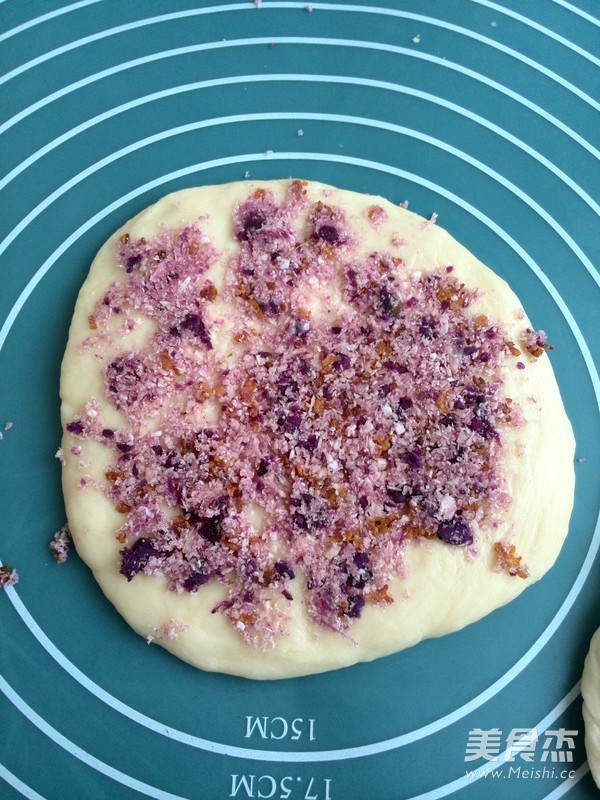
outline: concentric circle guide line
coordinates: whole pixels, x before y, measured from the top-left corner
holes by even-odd
[[[388,131],[412,138],[417,138],[464,161],[490,177],[517,197],[538,214],[562,239],[569,248],[578,258],[595,282],[600,286],[600,276],[590,260],[564,228],[535,201],[510,181],[478,160],[451,145],[426,134],[392,123],[347,115],[280,112],[270,113],[235,115],[194,122],[163,131],[132,143],[110,154],[71,178],[49,195],[26,215],[0,243],[0,256],[8,247],[28,226],[35,219],[57,199],[89,176],[122,157],[164,139],[215,125],[264,120],[297,119],[309,119],[362,125]],[[296,152],[292,157],[296,159],[303,155]],[[0,349],[3,341],[0,334]],[[536,274],[540,277],[542,273],[538,270]]]
[[[101,0],[81,0],[68,6],[62,7],[32,19],[16,27],[11,29],[0,35],[0,42],[4,41],[13,36],[44,22],[70,12],[103,1]]]
[[[2,765],[0,763],[0,778],[11,786],[28,800],[44,800],[46,799],[35,791]]]
[[[576,86],[532,59],[490,38],[448,22],[419,14],[392,9],[342,4],[318,3],[312,5],[315,10],[356,13],[390,16],[440,28],[466,37],[497,50],[521,62],[557,83],[597,110],[600,110],[600,104]],[[0,78],[0,85],[30,69],[65,53],[102,39],[138,28],[171,20],[204,14],[237,11],[256,11],[247,3],[188,10],[147,18],[111,28],[66,44],[33,59],[8,72]],[[277,1],[263,5],[260,10],[275,9],[302,9],[305,4],[284,2]]]
[[[409,800],[435,800],[453,793],[470,785],[503,766],[507,763],[510,753],[508,748],[497,758],[483,766],[475,769],[477,777],[471,777],[467,775],[449,782],[443,786],[406,799]],[[544,731],[578,698],[580,691],[580,685],[578,682],[557,705],[540,721],[534,726],[537,731]],[[587,761],[577,780],[584,776],[588,772]],[[578,781],[571,781],[570,785]]]
[[[491,38],[446,21],[410,12],[400,11],[392,9],[363,6],[348,5],[342,8],[347,11],[369,14],[383,14],[437,27],[468,37],[502,52],[518,60],[537,71],[554,80],[583,98],[588,96],[558,75],[537,62]],[[515,18],[544,35],[548,36],[593,63],[599,63],[596,57],[527,17],[515,14],[511,10],[484,0],[473,0],[474,2],[492,6],[497,10]],[[340,6],[330,3],[313,3],[313,9],[322,10],[336,11]],[[283,2],[269,2],[267,7],[286,7],[287,3]]]
[[[573,179],[533,148],[518,138],[488,120],[461,106],[438,96],[410,87],[379,80],[347,76],[300,74],[250,75],[232,76],[224,78],[213,79],[181,85],[149,94],[124,103],[98,115],[73,128],[37,150],[0,180],[0,191],[20,174],[40,159],[56,148],[83,132],[117,115],[151,102],[182,93],[237,84],[247,84],[272,81],[326,83],[357,85],[386,90],[415,97],[452,111],[489,130],[512,144],[533,158],[555,175],[582,199],[599,217],[600,207]],[[305,119],[304,112],[279,112],[277,117],[283,119]],[[319,120],[325,117],[317,113],[310,118]],[[259,118],[256,114],[251,119]],[[600,161],[600,150],[597,157]]]
[[[190,800],[159,789],[136,779],[107,764],[89,753],[64,736],[55,728],[48,723],[16,693],[4,678],[0,674],[0,689],[7,698],[24,716],[44,734],[56,744],[89,767],[105,775],[115,781],[131,788],[156,800]]]
[[[456,72],[464,76],[479,82],[511,99],[541,117],[589,152],[596,158],[600,159],[600,152],[574,130],[533,102],[502,84],[492,80],[470,69],[443,58],[399,46],[378,44],[359,40],[344,40],[301,37],[258,37],[260,38],[243,39],[214,42],[177,48],[148,55],[102,70],[52,93],[19,112],[0,126],[0,134],[48,104],[97,81],[130,69],[160,60],[187,54],[224,48],[274,44],[289,44],[344,47],[368,49],[416,58]]]
[[[506,673],[483,692],[461,707],[436,721],[403,735],[378,743],[336,750],[305,752],[283,752],[271,753],[210,743],[211,751],[257,760],[307,762],[342,760],[366,756],[398,748],[432,734],[459,720],[486,702],[514,679],[539,653],[554,634],[572,607],[588,576],[600,544],[600,518],[587,553],[577,578],[551,622],[530,648]],[[315,153],[280,153],[269,157],[336,161],[386,172],[427,187],[455,203],[481,221],[504,239],[509,246],[513,247],[539,276],[564,316],[581,348],[597,399],[600,405],[600,382],[591,356],[575,320],[564,302],[552,284],[516,242],[480,211],[446,190],[411,173],[376,162],[346,156]],[[47,260],[35,274],[9,314],[12,323],[35,287],[63,253],[82,235],[99,221],[130,200],[152,189],[183,176],[226,164],[264,159],[264,154],[248,154],[196,164],[158,178],[128,193],[99,212],[70,236]],[[81,683],[103,701],[109,698],[116,703],[112,707],[129,716],[154,731],[204,750],[205,740],[168,728],[122,704],[87,678],[58,651],[35,622],[13,588],[9,587],[8,594],[17,612],[40,643],[74,679]],[[8,331],[0,333],[0,349]]]
[[[472,2],[499,12],[516,20],[551,38],[558,43],[568,48],[597,66],[600,66],[600,59],[567,39],[554,31],[541,25],[530,18],[516,12],[491,0],[472,0]]]
[[[589,765],[586,760],[575,772],[574,778],[568,778],[545,797],[544,800],[557,800],[562,797],[576,784],[589,773]]]
[[[576,777],[572,781],[568,781],[564,784],[558,787],[547,796],[546,800],[555,800],[555,799],[563,796],[568,790],[571,786],[579,780],[588,772],[588,768],[586,764],[585,764],[577,770]],[[422,798],[428,798],[431,800],[435,797],[435,798],[442,797],[453,792],[458,790],[460,787],[459,786],[453,787],[452,784],[446,784],[446,786],[436,790],[429,792],[424,795],[419,795],[419,798],[414,798],[411,800],[422,800]],[[558,4],[576,13],[580,14],[580,16],[585,17],[590,19],[590,21],[597,25],[600,24],[594,20],[591,16],[586,14],[580,10],[575,8],[570,4],[566,2],[561,2],[561,0],[553,0]],[[86,5],[93,2],[97,2],[99,0],[87,0],[86,2],[82,2],[73,4],[73,6]],[[497,4],[490,3],[486,3],[485,0],[474,0],[477,2],[482,2],[482,4],[490,6],[494,6]],[[29,790],[32,792],[31,796],[33,800],[37,800],[40,796],[36,794],[33,790]],[[570,692],[561,702],[565,702],[567,699],[577,687]],[[174,798],[174,795],[165,795],[165,797]],[[2,768],[0,764],[0,777],[2,777]],[[158,796],[162,797],[164,795],[159,795],[151,794],[152,797]],[[150,787],[151,790],[156,791],[160,791],[153,788],[155,787]],[[230,7],[223,7],[229,11]],[[282,5],[291,5],[289,4],[279,4]],[[179,800],[183,800],[183,798],[179,798]],[[268,7],[267,5],[262,7]],[[280,155],[283,157],[283,154]],[[590,57],[590,59],[594,57]],[[554,712],[550,712],[551,714]],[[447,791],[443,790],[447,789]],[[28,797],[31,795],[27,795]]]
[[[565,0],[551,0],[555,3],[580,16],[595,25],[600,27],[600,19],[597,18],[570,3]]]
[[[62,748],[89,766],[117,781],[159,800],[185,800],[185,799],[136,780],[111,767],[80,748],[51,726],[26,703],[0,675],[0,689],[7,698],[30,722]],[[479,777],[470,779],[466,777],[458,779],[407,800],[432,800],[446,796],[483,777],[485,773],[506,762],[507,750],[501,757],[486,768],[481,768],[478,772]],[[564,712],[579,695],[579,683],[536,725],[538,730],[543,730]],[[14,780],[24,788],[32,793],[25,796],[37,800],[40,796],[20,781]],[[587,773],[587,763],[580,768],[577,781]],[[4,777],[2,773],[4,768],[0,764],[0,777]],[[21,788],[11,781],[15,788]],[[271,757],[270,761],[280,760]],[[14,778],[11,773],[7,773],[10,777]]]
[[[156,788],[125,774],[93,756],[62,735],[27,704],[0,675],[0,690],[17,709],[22,714],[43,733],[59,746],[88,766],[118,782],[157,800],[187,800],[179,796]],[[478,777],[469,779],[465,777],[450,782],[425,793],[412,797],[407,800],[434,800],[450,795],[467,785],[481,779],[486,771],[491,771],[491,766],[487,770],[483,767],[478,773]],[[551,723],[577,696],[577,686],[538,724],[539,730]],[[13,779],[7,781],[31,800],[45,800],[41,796],[17,779],[0,765],[0,777]],[[563,784],[565,791],[590,771],[586,761],[578,770],[576,776]],[[556,793],[562,786],[546,798],[559,798],[564,792]],[[501,762],[505,763],[506,751]]]

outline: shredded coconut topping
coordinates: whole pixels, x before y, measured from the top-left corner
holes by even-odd
[[[173,640],[177,640],[180,634],[188,630],[188,625],[175,619],[171,619],[162,625],[163,626],[153,628],[153,633],[147,635],[146,638],[147,643],[150,644],[154,641],[160,641],[166,639]]]
[[[65,524],[59,531],[55,532],[49,546],[53,557],[59,565],[66,561],[70,549],[71,539],[70,530],[68,524]]]
[[[11,569],[8,565],[0,566],[0,589],[5,589],[9,587],[14,586],[19,580],[19,574],[15,569]]]
[[[257,189],[235,209],[231,233],[238,246],[221,287],[214,286],[205,275],[218,256],[197,223],[149,241],[121,236],[117,254],[126,279],[111,286],[91,314],[89,347],[106,337],[111,317],[136,312],[156,324],[148,348],[119,355],[104,368],[106,398],[128,419],[124,431],[104,426],[100,405],[93,401],[66,426],[75,438],[99,441],[114,453],[103,489],[123,518],[119,533],[122,578],[132,581],[139,572],[165,578],[170,591],[195,593],[211,580],[221,581],[228,595],[212,612],[223,613],[248,644],[268,649],[286,631],[286,604],[294,602],[294,582],[303,582],[310,620],[344,635],[368,603],[382,606],[393,601],[389,582],[405,573],[405,549],[427,538],[436,547],[462,547],[473,553],[481,525],[494,523],[509,503],[501,467],[502,429],[522,423],[518,407],[502,391],[501,368],[520,353],[496,323],[469,310],[476,296],[452,275],[452,265],[431,273],[408,273],[387,251],[357,256],[354,233],[340,208],[308,201],[302,181],[293,181],[282,204],[268,190]],[[214,351],[220,327],[207,311],[218,295],[233,307],[235,358],[225,359]],[[331,292],[339,301],[335,318],[311,311],[311,300]],[[533,357],[544,344],[544,334],[527,331],[521,344]],[[387,219],[384,210],[374,205],[367,214],[375,228]],[[197,412],[217,409],[199,425]],[[511,553],[497,550],[507,564]]]

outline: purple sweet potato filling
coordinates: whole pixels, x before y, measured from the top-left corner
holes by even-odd
[[[120,552],[122,560],[120,571],[127,579],[128,581],[132,580],[135,575],[144,569],[151,557],[157,555],[157,552],[150,541],[145,538],[138,538],[130,548],[123,548]]]
[[[66,426],[71,435],[97,440],[114,455],[104,490],[124,520],[117,537],[122,544],[120,572],[129,581],[142,572],[163,577],[170,591],[197,593],[210,581],[220,581],[227,595],[213,610],[223,614],[249,643],[268,646],[285,628],[285,602],[293,602],[290,580],[306,581],[306,611],[313,623],[344,633],[369,605],[378,606],[394,601],[389,588],[404,573],[406,548],[423,538],[433,547],[469,547],[476,543],[477,530],[508,507],[504,479],[500,470],[503,427],[519,423],[519,411],[509,404],[498,377],[507,359],[516,359],[500,326],[469,311],[476,296],[445,268],[414,277],[386,250],[363,256],[353,247],[357,237],[341,209],[305,199],[300,182],[294,182],[282,203],[267,191],[256,190],[236,207],[231,222],[231,257],[227,279],[218,286],[204,274],[218,258],[199,221],[180,232],[164,231],[152,241],[121,238],[118,254],[125,281],[99,300],[93,314],[99,337],[114,315],[132,311],[153,320],[156,330],[145,352],[121,352],[104,371],[106,398],[129,422],[122,431],[105,425],[99,417],[74,418]],[[343,297],[345,312],[321,320],[305,303],[306,293],[335,279]],[[227,303],[235,358],[224,358],[217,344],[223,322],[210,308],[217,295]],[[533,331],[523,341],[531,356],[546,345]],[[255,529],[246,513],[253,504],[264,512],[264,521]],[[207,403],[219,412],[210,425],[201,423]],[[144,427],[148,418],[156,421],[155,431]]]

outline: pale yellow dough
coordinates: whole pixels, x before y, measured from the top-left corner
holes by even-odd
[[[80,443],[65,432],[62,448],[66,461],[63,474],[64,495],[69,523],[78,553],[91,568],[102,590],[132,627],[143,637],[150,636],[177,656],[198,667],[260,679],[284,678],[334,669],[393,653],[425,639],[458,630],[514,598],[553,566],[565,538],[572,506],[574,479],[573,463],[574,439],[546,353],[522,370],[511,369],[506,375],[506,395],[519,402],[528,421],[525,426],[504,432],[505,468],[513,501],[500,529],[491,537],[481,536],[479,557],[470,560],[463,550],[429,542],[408,548],[406,579],[397,579],[389,589],[396,601],[384,608],[368,606],[352,627],[348,638],[314,626],[307,618],[302,600],[301,574],[295,579],[289,636],[280,639],[274,649],[263,653],[246,645],[222,615],[209,612],[224,595],[224,588],[215,582],[203,586],[196,594],[167,592],[161,578],[138,575],[129,583],[119,572],[119,545],[114,534],[123,519],[97,489],[77,487],[82,474],[103,482],[109,455],[99,443],[83,441],[81,454],[73,455],[70,448]],[[289,181],[235,183],[184,190],[160,200],[114,234],[98,254],[78,297],[62,368],[61,387],[63,426],[93,398],[103,401],[101,368],[119,352],[143,343],[149,327],[143,324],[126,337],[115,334],[110,357],[79,349],[89,335],[88,316],[111,283],[125,278],[114,255],[117,238],[125,231],[133,237],[153,237],[165,226],[178,229],[200,217],[202,229],[222,255],[210,276],[219,286],[227,260],[235,250],[231,224],[232,208],[258,186],[266,186],[282,200]],[[452,264],[456,278],[483,293],[471,311],[501,322],[515,342],[529,323],[516,296],[505,283],[437,225],[382,199],[311,183],[307,187],[311,199],[343,208],[351,228],[358,233],[363,254],[385,249],[404,260],[405,270],[428,271]],[[530,578],[522,579],[498,570],[492,542],[505,537],[512,542],[530,570]],[[378,229],[367,220],[366,210],[375,204],[386,210],[388,218]],[[226,325],[215,350],[225,353],[230,347]],[[119,425],[120,413],[113,409],[111,418],[103,404],[105,423]],[[158,632],[172,622],[181,631],[172,638]],[[216,302],[215,314],[228,311]],[[318,299],[319,286],[310,287]],[[600,719],[596,700],[596,720]]]
[[[585,745],[589,767],[596,784],[600,789],[600,629],[598,629],[592,637],[588,653],[586,657],[581,683],[581,692],[583,700],[582,710],[585,726]]]

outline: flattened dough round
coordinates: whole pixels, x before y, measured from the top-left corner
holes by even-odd
[[[315,673],[373,659],[465,626],[514,598],[553,565],[565,538],[573,500],[573,436],[546,352],[534,358],[519,343],[530,325],[510,287],[437,225],[385,200],[307,182],[269,181],[194,188],[171,194],[139,214],[111,237],[97,255],[77,300],[61,375],[65,501],[70,528],[78,552],[91,569],[104,593],[133,628],[199,668],[266,680]],[[131,447],[124,406],[149,408],[144,430],[165,448],[151,388],[137,389],[134,375],[148,373],[130,354],[155,357],[157,328],[163,325],[161,342],[168,341],[169,325],[174,349],[159,353],[159,379],[177,387],[174,417],[203,428],[218,425],[223,403],[213,384],[209,399],[197,373],[182,390],[186,378],[172,358],[197,359],[199,372],[210,358],[232,367],[251,346],[259,354],[261,337],[269,326],[287,337],[291,318],[285,303],[263,301],[244,277],[238,254],[266,244],[269,235],[277,244],[265,269],[278,269],[282,287],[292,252],[294,324],[334,328],[350,311],[357,326],[359,314],[380,316],[374,326],[398,325],[398,307],[410,309],[406,287],[433,273],[478,293],[462,313],[501,327],[505,340],[518,348],[505,354],[497,374],[499,395],[519,409],[520,424],[500,426],[496,470],[508,501],[472,524],[476,539],[467,546],[413,535],[403,546],[398,572],[369,595],[367,558],[359,554],[366,522],[361,516],[342,544],[332,543],[332,560],[345,548],[355,556],[347,581],[349,597],[339,612],[340,631],[308,614],[305,564],[286,562],[289,531],[271,532],[267,545],[278,568],[261,573],[262,583],[275,580],[271,600],[287,633],[271,637],[266,646],[253,646],[242,635],[253,615],[226,616],[227,578],[190,577],[187,590],[169,591],[166,578],[132,560],[128,577],[120,572],[123,549],[145,533],[140,525],[117,538],[132,509],[126,504],[117,510],[110,487],[131,477],[115,475]],[[124,285],[144,269],[147,280],[172,257],[159,243],[167,241],[179,254],[177,264],[190,263],[191,273],[164,276],[174,297],[189,296],[189,285],[196,284],[193,314],[181,306],[161,311],[166,323],[143,313],[143,297],[135,308],[119,307]],[[381,414],[394,416],[390,442],[380,442],[365,470],[411,470],[410,455],[398,456],[409,465],[390,464],[390,455],[403,439],[401,413],[380,400]],[[192,488],[186,486],[186,509],[169,508],[188,534],[191,525],[201,524],[205,547],[218,548],[231,539],[190,509]],[[408,504],[394,505],[392,491],[410,491],[397,485],[377,507],[401,539],[412,514]],[[264,530],[265,518],[230,486],[225,500],[231,518],[244,514],[246,528]],[[400,289],[394,294],[351,274],[367,262],[382,276],[397,273]],[[286,211],[290,231],[269,229],[262,212],[242,211],[248,203]],[[452,516],[454,499],[448,496],[438,508],[438,531],[465,531]],[[513,547],[527,578],[499,566],[497,542]],[[324,474],[335,475],[340,463],[321,450]],[[292,432],[296,446],[277,463],[289,465],[302,451]],[[177,458],[202,458],[197,453],[178,444]],[[419,335],[427,348],[431,331],[424,317]],[[441,415],[452,414],[441,391],[436,399]],[[439,301],[450,319],[455,295]],[[156,241],[153,257],[135,255]],[[368,541],[375,542],[377,521],[373,516]],[[327,381],[330,367],[324,356],[321,379]],[[428,504],[411,486],[417,504]],[[348,300],[357,280],[355,306]],[[346,295],[336,282],[343,272]],[[372,253],[385,254],[373,267]],[[304,330],[294,332],[301,348]],[[193,390],[195,402],[180,399]],[[243,391],[258,392],[250,380]],[[338,484],[336,502],[345,502]],[[290,429],[299,423],[290,412]],[[483,440],[497,436],[487,428]],[[362,297],[375,297],[367,308]],[[308,413],[317,415],[313,399]],[[308,524],[302,514],[295,525]],[[323,536],[314,528],[305,535]],[[113,397],[106,395],[112,379]]]
[[[600,789],[600,629],[593,635],[585,662],[581,683],[581,692],[583,700],[582,710],[585,726],[585,745],[589,767],[596,784]]]

